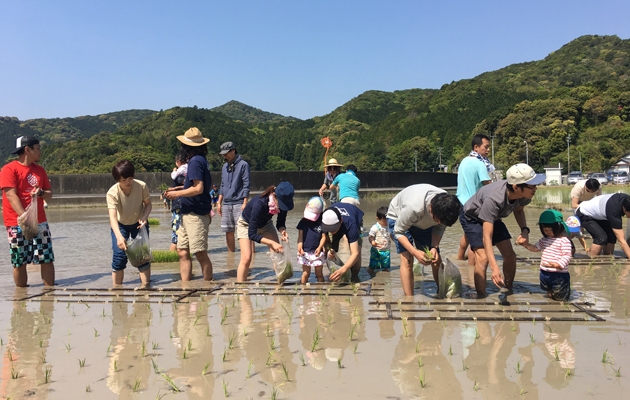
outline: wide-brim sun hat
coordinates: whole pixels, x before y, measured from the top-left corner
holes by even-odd
[[[570,231],[567,225],[564,221],[562,214],[558,211],[549,209],[542,212],[539,218],[538,224],[546,224],[561,223],[564,227],[567,234],[571,232]]]
[[[322,213],[322,224],[321,229],[323,233],[335,232],[339,229],[342,222],[342,217],[340,211],[335,207],[331,207],[327,209]]]
[[[580,231],[581,227],[581,223],[578,217],[573,215],[567,218],[566,223],[570,233],[577,233]]]
[[[195,147],[196,146],[200,146],[208,143],[209,139],[203,137],[199,129],[195,127],[193,127],[188,130],[182,135],[177,136],[177,139],[182,143],[186,145]]]
[[[509,168],[506,174],[507,180],[509,185],[518,184],[522,184],[537,185],[545,181],[547,175],[543,174],[536,174],[532,167],[526,164],[516,164]]]
[[[276,198],[278,202],[278,207],[283,211],[291,211],[294,207],[293,199],[294,195],[294,189],[292,185],[288,182],[280,182],[277,186],[275,190]]]
[[[338,163],[338,162],[335,158],[331,158],[328,163],[328,164],[325,165],[325,167],[335,167],[333,166],[343,167],[343,165]]]

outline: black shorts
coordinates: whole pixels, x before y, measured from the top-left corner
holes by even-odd
[[[582,214],[578,208],[576,215],[581,220],[581,226],[585,228],[591,235],[593,239],[593,244],[603,246],[610,244],[615,244],[617,240],[616,237],[608,220],[598,220]]]
[[[484,247],[483,240],[483,221],[471,218],[461,211],[459,219],[465,234],[470,244],[471,249],[482,248]],[[500,219],[494,222],[494,226],[492,240],[493,245],[512,238],[505,224]]]

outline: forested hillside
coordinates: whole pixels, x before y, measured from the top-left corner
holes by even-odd
[[[254,170],[321,169],[325,150],[320,143],[322,136],[329,136],[334,144],[329,153],[345,164],[354,163],[362,170],[412,170],[416,151],[419,169],[430,170],[436,167],[440,150],[443,164],[454,166],[469,152],[471,136],[477,133],[494,134],[495,162],[499,167],[525,161],[525,140],[529,145],[529,163],[540,172],[546,164],[561,162],[566,169],[567,137],[570,133],[572,165],[576,165],[580,153],[584,171],[602,171],[630,150],[630,40],[622,40],[615,36],[582,36],[541,60],[513,65],[469,79],[445,84],[441,89],[415,89],[392,92],[368,91],[346,103],[327,115],[306,120],[268,120],[258,123],[252,109],[232,101],[219,109],[230,117],[212,110],[176,107],[80,141],[46,144],[43,156],[51,173],[108,172],[115,161],[124,157],[132,159],[141,171],[170,170],[179,145],[176,137],[192,126],[197,126],[210,141],[209,156],[213,169],[220,168],[221,160],[217,153],[222,142],[232,140]],[[14,131],[32,129],[32,125],[13,126]],[[240,109],[245,114],[241,115],[232,111]]]
[[[211,109],[212,111],[219,112],[226,115],[235,121],[239,121],[251,123],[269,122],[288,121],[297,120],[297,118],[290,117],[286,117],[282,115],[264,111],[259,109],[234,100],[233,100],[221,106]]]

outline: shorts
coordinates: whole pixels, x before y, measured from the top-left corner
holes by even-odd
[[[608,244],[615,244],[617,240],[609,221],[605,220],[597,220],[583,214],[578,209],[576,216],[581,220],[581,226],[585,228],[588,233],[592,236],[594,245],[605,246]]]
[[[472,219],[462,211],[460,214],[459,219],[465,234],[470,244],[472,250],[484,247],[483,238],[483,221]],[[494,222],[494,226],[492,240],[492,246],[503,241],[511,239],[511,236],[505,224],[500,219]]]
[[[390,254],[390,250],[384,250],[384,251],[371,247],[370,254],[369,268],[373,270],[384,269],[389,269],[391,263]]]
[[[554,272],[547,271],[540,269],[540,288],[551,294],[554,300],[563,301],[569,301],[571,293],[570,278],[570,273]]]
[[[112,271],[116,272],[125,270],[128,259],[126,253],[117,246],[117,239],[112,229],[110,229],[111,233],[113,254],[112,259]],[[119,230],[126,241],[130,238],[135,239],[139,231],[139,222],[132,225],[125,225],[118,223]],[[150,261],[138,267],[138,271],[142,272],[148,270],[151,266]],[[146,227],[149,234],[149,226],[147,223]]]
[[[304,252],[304,255],[297,255],[297,262],[303,266],[314,267],[319,267],[323,266],[326,260],[325,257],[325,252],[323,252],[319,255],[317,255],[313,252]]]
[[[177,249],[188,249],[191,254],[195,254],[201,252],[207,252],[208,246],[208,237],[209,227],[212,218],[210,214],[200,215],[193,213],[186,214],[182,214],[182,217],[178,234],[178,238]]]
[[[345,197],[339,201],[342,203],[345,203],[355,205],[353,206],[359,207],[360,205],[360,200],[356,198],[350,197]]]
[[[242,204],[226,204],[224,203],[222,207],[221,232],[235,232],[238,221],[241,215],[242,209],[241,211]]]
[[[6,227],[8,236],[8,240],[10,249],[11,263],[14,268],[27,264],[42,264],[54,262],[54,256],[50,230],[47,222],[38,224],[39,234],[31,240],[25,240],[22,231],[18,226],[12,226]]]
[[[339,250],[339,244],[341,239],[345,234],[341,232],[338,232],[334,234],[329,234],[329,236],[331,243],[331,248],[336,252],[340,251]],[[362,235],[363,227],[360,227],[360,233],[357,242],[361,248],[363,244],[363,240]]]
[[[249,225],[242,217],[238,217],[236,233],[237,235],[237,239],[249,239],[248,231],[249,229]],[[266,225],[261,228],[257,228],[257,233],[262,236],[265,237],[275,234],[277,235],[277,233],[272,221],[273,220],[269,220]]]
[[[425,229],[421,229],[412,225],[405,233],[405,235],[411,244],[415,246],[416,249],[423,250],[431,247],[432,237],[432,227]],[[394,231],[396,220],[388,218],[388,227],[392,237],[396,246],[397,253],[400,254],[408,251],[399,242],[394,235]]]
[[[180,227],[181,221],[181,214],[178,209],[178,211],[173,211],[172,214],[172,228],[171,243],[176,244],[177,244],[178,240],[178,232]]]

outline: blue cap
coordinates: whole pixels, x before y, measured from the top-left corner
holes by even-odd
[[[277,186],[275,190],[276,197],[278,201],[278,207],[283,211],[291,211],[294,207],[293,199],[294,195],[294,189],[292,185],[288,182],[280,182]]]

